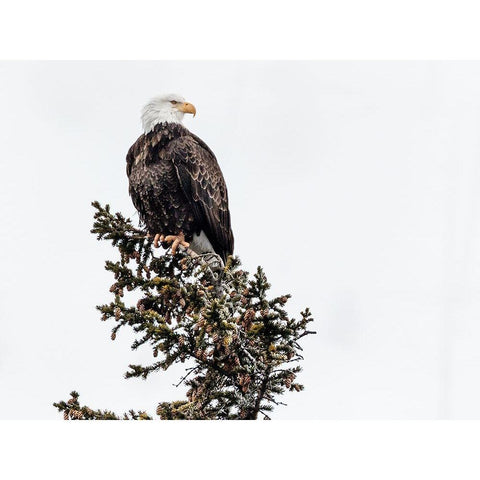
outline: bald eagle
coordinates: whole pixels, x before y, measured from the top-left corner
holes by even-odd
[[[210,252],[219,255],[225,264],[228,255],[233,254],[234,242],[228,205],[228,196],[225,181],[214,154],[204,142],[181,124],[185,113],[196,115],[196,108],[179,95],[171,94],[153,98],[143,107],[142,115],[143,133],[130,148],[127,154],[127,174],[129,181],[129,193],[143,223],[150,235],[154,237],[154,246],[158,248],[160,241],[165,248],[171,243],[173,255],[180,245],[199,254]]]

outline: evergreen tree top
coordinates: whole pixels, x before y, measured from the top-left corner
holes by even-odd
[[[299,319],[289,317],[285,307],[290,295],[268,298],[270,285],[261,267],[252,276],[242,269],[238,258],[229,257],[226,266],[220,269],[203,256],[192,256],[184,252],[155,256],[151,238],[120,213],[111,213],[109,205],[103,206],[94,201],[95,212],[92,233],[96,234],[98,239],[110,241],[120,254],[118,262],[106,261],[105,268],[113,274],[115,281],[109,289],[114,298],[111,302],[97,307],[104,322],[111,319],[114,323],[110,336],[114,341],[119,329],[131,327],[136,336],[131,349],[147,346],[152,349],[153,361],[147,365],[130,365],[125,377],[149,377],[152,373],[167,369],[173,364],[178,362],[191,364],[179,382],[188,385],[187,398],[180,401],[159,403],[155,412],[161,419],[256,419],[260,413],[266,420],[275,406],[281,404],[279,397],[287,391],[302,391],[304,386],[296,381],[301,368],[299,362],[303,359],[299,342],[305,336],[316,332],[307,329],[313,319],[308,309],[300,313]],[[79,394],[73,391],[69,400],[53,404],[67,419],[152,419],[146,412],[131,410],[122,416],[107,410],[94,410],[79,403]],[[129,299],[129,292],[139,292],[140,298],[134,305]]]

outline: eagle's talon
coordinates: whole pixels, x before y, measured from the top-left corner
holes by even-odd
[[[169,235],[165,237],[164,236],[164,241],[168,243],[172,243],[172,252],[171,250],[172,255],[176,255],[175,254],[179,245],[184,247],[187,248],[191,245],[187,241],[186,243],[184,235],[181,231],[178,235]]]
[[[163,240],[161,239],[165,237],[161,234],[156,234],[154,237],[154,246],[155,248],[159,248],[159,239],[161,243]]]

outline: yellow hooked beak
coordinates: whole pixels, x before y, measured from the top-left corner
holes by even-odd
[[[194,105],[190,103],[186,102],[182,104],[181,104],[177,107],[179,111],[183,112],[184,113],[188,113],[193,114],[194,118],[196,114],[196,109]]]

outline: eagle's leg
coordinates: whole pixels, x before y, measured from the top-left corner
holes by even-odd
[[[187,250],[190,245],[190,243],[186,242],[185,239],[183,232],[181,232],[177,235],[172,235],[164,236],[162,235],[159,237],[162,242],[164,241],[168,243],[172,243],[172,253],[174,256],[177,250],[178,246],[182,246],[186,248]]]

